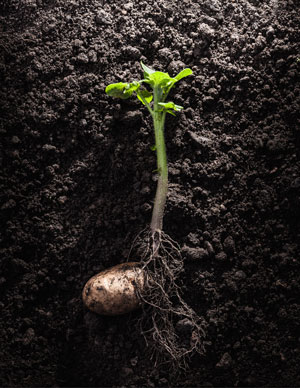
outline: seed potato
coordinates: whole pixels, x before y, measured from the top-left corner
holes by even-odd
[[[137,294],[137,285],[143,288],[145,279],[143,271],[138,262],[129,262],[114,266],[97,274],[88,280],[84,287],[82,294],[83,302],[88,309],[98,314],[111,316],[124,314],[134,310],[139,307],[141,303]]]

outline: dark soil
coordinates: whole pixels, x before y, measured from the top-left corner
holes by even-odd
[[[297,0],[182,0],[112,1],[88,0],[1,0],[0,7],[1,190],[0,345],[0,385],[25,387],[46,386],[146,387],[161,386],[300,386],[299,365],[300,287],[299,228],[300,206],[300,76],[300,6]],[[88,278],[103,269],[125,261],[135,236],[149,224],[155,189],[155,154],[149,149],[154,140],[149,114],[137,100],[118,101],[105,96],[104,89],[108,83],[141,78],[140,59],[147,65],[174,75],[185,67],[191,67],[195,75],[181,82],[173,92],[172,100],[185,107],[184,113],[168,117],[166,130],[170,175],[170,188],[164,224],[166,233],[179,242],[185,262],[181,285],[184,298],[207,323],[206,354],[190,359],[190,369],[172,380],[166,365],[155,365],[141,334],[135,327],[140,311],[121,317],[99,317],[84,310],[80,292]]]

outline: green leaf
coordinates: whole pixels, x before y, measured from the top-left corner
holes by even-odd
[[[141,66],[144,71],[145,76],[146,76],[155,72],[156,71],[148,67],[144,64],[141,62],[140,61]]]
[[[149,105],[152,100],[153,98],[152,92],[151,94],[148,90],[138,90],[137,95],[138,99],[145,105],[144,101],[146,101]]]
[[[170,110],[179,111],[183,109],[183,107],[179,105],[177,105],[173,102],[161,103],[163,102],[157,104],[162,107],[162,110],[164,110],[168,112],[169,114],[170,112]]]
[[[128,83],[118,82],[120,83],[115,83],[111,84],[106,87],[105,91],[109,96],[117,98],[124,98],[124,91],[125,89],[128,85]]]
[[[151,151],[156,151],[156,145],[152,145],[150,148]]]
[[[157,87],[161,88],[163,91],[170,90],[170,89],[176,81],[176,80],[170,77],[168,73],[160,72],[161,71],[157,71],[155,72],[150,74],[145,78],[144,82],[149,84],[152,88]]]
[[[190,68],[187,68],[185,69],[180,72],[174,77],[176,81],[174,82],[177,82],[183,78],[188,76],[194,73],[192,71]]]
[[[169,110],[166,111],[166,112],[174,116],[176,116],[176,115],[173,111]]]
[[[133,81],[132,84],[131,82],[127,88],[126,86],[125,93],[130,93],[131,96],[133,92],[138,90],[140,88],[140,84],[136,81]]]
[[[140,88],[140,84],[135,81],[131,83],[125,83],[121,82],[108,85],[105,90],[105,91],[108,95],[112,97],[124,99],[128,99],[133,93],[135,91]]]
[[[165,86],[170,80],[170,76],[166,73],[158,71],[155,71],[157,72],[151,74],[149,77],[149,79],[153,81],[155,85]]]

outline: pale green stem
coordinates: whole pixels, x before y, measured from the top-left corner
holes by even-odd
[[[168,174],[167,159],[165,142],[164,135],[164,128],[166,112],[160,112],[158,104],[161,96],[159,95],[160,91],[158,88],[154,88],[154,108],[152,116],[154,125],[155,137],[155,145],[157,157],[157,165],[158,179],[157,188],[152,216],[151,224],[151,228],[152,236],[155,236],[156,232],[160,235],[162,229],[164,212],[165,207],[168,188]]]

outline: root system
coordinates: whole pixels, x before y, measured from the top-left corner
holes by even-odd
[[[171,366],[173,370],[186,369],[188,365],[187,361],[194,353],[204,354],[205,321],[199,317],[196,313],[184,300],[180,292],[180,287],[178,283],[179,277],[183,270],[183,260],[181,256],[179,245],[167,234],[158,230],[154,233],[147,231],[143,232],[136,240],[135,245],[141,258],[142,267],[146,274],[146,283],[144,288],[138,290],[139,296],[143,302],[143,313],[138,323],[141,331],[151,351],[156,363],[167,363]],[[185,329],[183,331],[181,325],[184,325]]]

